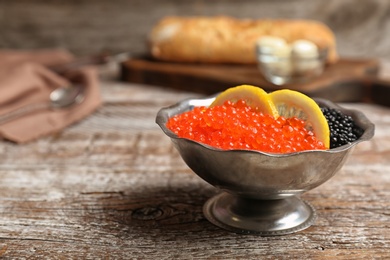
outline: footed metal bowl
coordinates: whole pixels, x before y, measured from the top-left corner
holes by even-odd
[[[359,111],[345,109],[327,100],[321,99],[315,99],[317,103],[323,106],[339,109],[345,114],[352,116],[358,126],[364,130],[363,134],[356,142],[333,149],[325,150],[307,151],[285,154],[274,154],[248,150],[223,150],[184,138],[180,138],[166,127],[167,120],[173,116],[191,110],[197,106],[209,106],[215,98],[215,96],[203,99],[188,99],[169,107],[163,108],[157,113],[156,122],[171,140],[185,162],[197,175],[215,187],[219,188],[222,192],[206,202],[203,211],[206,218],[212,223],[227,230],[239,233],[252,233],[266,236],[290,234],[305,229],[314,223],[316,216],[315,209],[308,203],[300,199],[299,195],[317,187],[333,177],[344,163],[356,144],[371,139],[374,134],[374,125]]]

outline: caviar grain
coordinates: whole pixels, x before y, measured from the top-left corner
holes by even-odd
[[[256,108],[248,107],[245,102],[241,100],[235,103],[227,101],[221,106],[207,107],[196,107],[192,110],[175,116],[170,118],[167,123],[168,128],[180,137],[186,138],[225,150],[238,149],[255,150],[273,153],[286,153],[310,150],[325,149],[324,144],[317,139],[312,132],[305,128],[305,122],[297,118],[285,118],[281,116],[276,119],[273,116],[256,112]]]
[[[339,147],[343,145],[351,143],[355,141],[360,138],[363,133],[363,131],[360,127],[356,125],[352,117],[344,114],[340,111],[332,108],[324,107],[320,107],[323,113],[328,122],[330,133],[330,148],[334,148]]]

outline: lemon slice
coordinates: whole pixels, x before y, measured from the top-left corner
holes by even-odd
[[[249,85],[241,85],[239,86],[230,88],[224,91],[217,96],[210,106],[211,107],[222,105],[228,100],[234,103],[240,100],[244,100],[248,106],[252,107],[258,112],[260,112],[274,116],[276,118],[279,116],[276,108],[269,97],[267,93],[261,88]]]
[[[274,104],[280,116],[283,116],[287,118],[294,117],[300,118],[306,122],[305,128],[313,132],[317,139],[324,143],[326,148],[329,148],[330,140],[330,136],[329,127],[326,119],[317,103],[312,99],[304,94],[292,90],[284,89],[282,90],[278,90],[268,94],[270,99]]]

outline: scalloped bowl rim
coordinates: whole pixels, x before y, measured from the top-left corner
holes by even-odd
[[[375,126],[362,112],[354,109],[348,109],[332,102],[332,101],[321,98],[312,98],[318,103],[330,108],[334,108],[340,110],[345,114],[353,117],[355,122],[361,127],[364,128],[364,132],[359,139],[351,143],[343,145],[339,147],[325,150],[310,150],[288,153],[269,153],[256,150],[244,149],[234,149],[226,150],[218,148],[199,142],[187,138],[183,138],[178,136],[165,126],[169,117],[191,110],[191,107],[202,106],[206,106],[214,100],[218,94],[217,94],[204,98],[194,98],[196,99],[189,98],[176,103],[176,104],[166,107],[161,108],[158,112],[156,119],[156,122],[167,136],[174,139],[184,140],[216,152],[231,153],[251,153],[260,154],[271,157],[284,157],[293,156],[306,153],[336,153],[348,150],[361,142],[369,140],[374,136]],[[168,113],[179,108],[186,104],[187,104],[182,111],[179,111],[169,116]]]

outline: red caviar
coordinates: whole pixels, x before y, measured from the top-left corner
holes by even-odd
[[[167,121],[167,127],[180,137],[186,138],[225,150],[238,149],[255,150],[273,153],[285,153],[296,152],[306,150],[325,150],[324,144],[315,137],[313,133],[305,128],[305,122],[295,117],[289,118],[285,118],[281,116],[276,119],[272,116],[256,112],[256,108],[252,108],[246,105],[244,101],[241,100],[235,103],[227,101],[222,105],[210,108],[206,107],[196,107],[192,110],[172,117]]]

